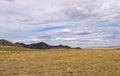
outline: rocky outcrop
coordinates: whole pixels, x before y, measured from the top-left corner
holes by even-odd
[[[51,48],[51,46],[43,42],[39,42],[41,43],[36,43],[28,45],[28,48],[37,49],[47,49]]]
[[[3,39],[0,40],[0,45],[9,46],[13,46],[15,45],[11,42]]]
[[[16,42],[18,43],[13,43],[9,41],[2,39],[0,41],[0,45],[7,46],[14,46],[27,48],[36,49],[44,49],[57,48],[72,48],[69,46],[59,45],[55,46],[46,44],[48,43],[43,42],[37,43],[27,44]]]

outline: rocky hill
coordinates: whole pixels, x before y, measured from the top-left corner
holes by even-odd
[[[52,45],[48,45],[48,44],[44,42],[42,42],[38,43],[28,44],[29,45],[22,43],[15,43],[16,46],[18,46],[26,48],[39,49],[44,49],[57,48],[72,48],[70,46],[58,45],[54,46]]]
[[[0,39],[0,45],[9,46],[13,46],[15,45],[11,42],[4,39]]]
[[[0,45],[7,46],[14,46],[27,48],[36,49],[44,49],[57,48],[72,48],[70,46],[58,45],[55,46],[51,45],[46,44],[48,43],[43,42],[37,43],[27,44],[16,42],[18,43],[13,43],[9,41],[2,39],[0,41]]]

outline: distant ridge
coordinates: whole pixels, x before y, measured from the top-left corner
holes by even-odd
[[[46,44],[48,43],[42,42],[38,43],[34,43],[27,45],[23,43],[18,43],[18,42],[14,44],[17,46],[18,46],[26,48],[37,49],[44,49],[57,48],[72,48],[69,46],[59,45],[55,46]]]
[[[8,46],[12,46],[15,45],[11,42],[4,39],[0,39],[0,45]]]
[[[54,46],[52,45],[48,45],[48,44],[44,42],[36,43],[29,44],[19,43],[20,42],[13,43],[4,39],[0,39],[0,45],[7,46],[14,46],[27,48],[36,49],[44,49],[57,48],[72,48],[70,46],[58,45]]]

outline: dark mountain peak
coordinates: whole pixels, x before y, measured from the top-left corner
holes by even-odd
[[[42,42],[38,43],[34,43],[29,45],[29,48],[38,49],[47,49],[51,47],[46,43]]]
[[[0,45],[7,46],[14,46],[27,48],[36,49],[43,49],[56,48],[70,48],[72,47],[61,45],[53,46],[51,45],[46,44],[48,43],[42,42],[37,43],[27,44],[17,42],[13,44],[13,43],[4,39],[0,39]]]
[[[24,45],[26,44],[17,42],[14,44],[19,45]]]
[[[70,47],[65,45],[61,45],[61,44],[56,47],[61,48],[72,48]]]
[[[27,47],[27,45],[23,43],[16,42],[15,45],[19,47]]]
[[[36,43],[36,45],[44,45],[48,46],[48,44],[44,42],[39,42],[41,43]]]
[[[8,46],[12,46],[15,45],[11,42],[4,39],[0,39],[0,45]]]
[[[0,39],[0,41],[3,41],[10,42],[4,39]]]

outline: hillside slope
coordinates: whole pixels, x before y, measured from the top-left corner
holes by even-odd
[[[0,39],[0,45],[8,46],[12,46],[15,45],[11,42],[4,39]]]
[[[58,48],[72,48],[70,46],[60,45],[53,45],[55,46],[51,45],[46,44],[48,43],[43,42],[35,43],[27,44],[16,42],[18,43],[13,43],[9,41],[2,39],[0,39],[0,45],[5,46],[14,46],[27,48],[36,49],[45,49]]]

